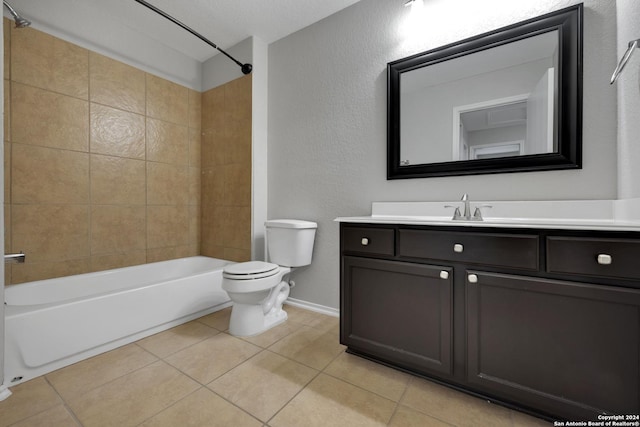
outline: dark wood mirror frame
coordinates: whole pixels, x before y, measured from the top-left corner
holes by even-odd
[[[397,179],[514,172],[519,172],[581,168],[582,156],[582,95],[583,7],[581,3],[573,6],[441,47],[388,63],[387,68],[387,179]],[[559,37],[558,60],[559,74],[557,100],[557,151],[553,153],[528,155],[501,158],[455,161],[426,164],[400,165],[400,77],[402,73],[485,50],[553,30],[558,30]]]

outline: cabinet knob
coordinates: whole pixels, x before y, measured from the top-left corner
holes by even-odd
[[[612,263],[612,256],[607,254],[598,254],[597,259],[598,264],[604,265],[608,265]]]
[[[476,283],[478,282],[478,278],[477,275],[473,274],[469,274],[468,277],[468,282],[471,283]]]
[[[457,253],[462,253],[464,249],[464,248],[462,244],[454,244],[453,250]]]
[[[365,237],[364,236],[361,240],[361,245],[363,246],[367,246],[369,243],[369,239]]]
[[[448,279],[449,277],[449,272],[444,270],[440,272],[440,278],[443,279]]]

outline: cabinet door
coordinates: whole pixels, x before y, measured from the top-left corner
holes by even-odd
[[[640,290],[495,274],[468,270],[466,285],[468,382],[495,395],[569,419],[594,419],[596,413],[636,414],[640,412],[640,347]]]
[[[341,342],[355,350],[408,369],[429,373],[452,374],[452,268],[344,256],[343,261],[341,299]]]

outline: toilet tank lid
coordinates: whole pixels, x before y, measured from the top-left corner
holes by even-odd
[[[268,220],[264,223],[266,227],[281,228],[310,229],[314,229],[317,228],[317,223],[308,221],[291,219],[275,219],[273,220]]]

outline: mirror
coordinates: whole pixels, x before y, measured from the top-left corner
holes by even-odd
[[[582,4],[565,9],[393,62],[388,64],[388,179],[581,168],[582,92]]]

